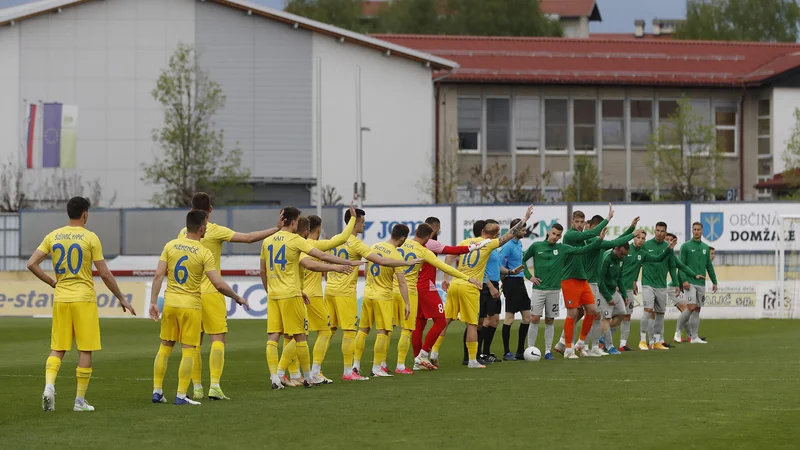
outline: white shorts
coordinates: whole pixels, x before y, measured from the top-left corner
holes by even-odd
[[[667,293],[667,288],[655,288],[648,286],[644,286],[642,294],[643,298],[643,307],[646,309],[652,309],[654,312],[663,314],[665,312]]]
[[[626,314],[625,304],[620,293],[615,291],[612,297],[616,304],[612,306],[602,297],[598,297],[597,305],[603,319],[610,319],[616,316],[622,316]]]
[[[667,287],[667,302],[668,306],[676,306],[681,303],[685,303],[686,300],[682,291],[678,296],[675,292],[675,287]]]
[[[560,290],[543,290],[533,289],[531,295],[531,314],[534,316],[549,318],[556,318],[559,314],[560,308],[559,304]]]
[[[627,293],[627,300],[628,300],[625,305],[625,315],[632,315],[634,309],[635,303],[635,296],[633,290],[628,290]]]
[[[705,302],[706,286],[698,286],[690,284],[689,290],[684,294],[688,304],[694,304],[702,308]]]

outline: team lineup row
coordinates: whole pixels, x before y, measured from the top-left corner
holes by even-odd
[[[552,321],[558,311],[559,289],[563,294],[568,313],[561,342],[556,346],[568,359],[605,354],[598,346],[603,338],[610,353],[615,353],[610,330],[629,316],[639,271],[644,266],[645,317],[654,319],[642,331],[649,329],[655,348],[663,348],[663,315],[668,271],[677,291],[686,290],[688,306],[680,318],[696,343],[706,269],[717,287],[708,251],[696,233],[692,250],[682,251],[679,260],[665,240],[666,224],[656,225],[656,238],[644,244],[643,231],[635,231],[634,246],[629,245],[638,217],[621,238],[605,242],[605,226],[614,215],[610,204],[608,218],[594,216],[584,228],[584,214],[575,211],[571,229],[564,234],[564,244],[558,243],[564,228],[556,224],[545,241],[534,243],[523,255],[520,242],[533,206],[502,237],[496,220],[479,221],[474,228],[475,236],[455,246],[443,246],[436,239],[441,223],[434,217],[417,227],[412,238],[406,225],[395,225],[390,240],[369,247],[356,237],[363,231],[365,212],[352,207],[345,213],[346,230],[329,240],[320,240],[322,220],[316,216],[302,217],[295,207],[284,208],[276,228],[243,234],[207,221],[212,211],[209,195],[197,193],[186,219],[186,227],[164,247],[153,282],[150,317],[161,322],[161,342],[154,365],[153,403],[166,403],[162,388],[168,359],[177,341],[183,346],[175,404],[196,404],[203,396],[201,346],[202,334],[208,334],[212,343],[209,360],[211,385],[207,395],[212,399],[227,399],[219,385],[224,365],[225,337],[227,333],[225,294],[247,308],[247,302],[233,291],[219,275],[222,242],[262,242],[260,273],[269,301],[267,356],[272,388],[333,383],[320,372],[333,332],[342,328],[343,380],[367,380],[361,373],[361,358],[371,328],[377,331],[371,376],[390,376],[384,363],[393,326],[401,326],[396,373],[413,374],[404,364],[413,344],[416,370],[438,369],[438,353],[447,325],[456,319],[465,322],[465,364],[472,369],[500,360],[489,351],[497,321],[500,273],[505,274],[506,319],[504,326],[505,359],[515,359],[509,350],[508,337],[515,312],[523,313],[518,356],[525,333],[530,346],[536,341],[540,317],[545,316],[546,359],[551,359]],[[94,411],[84,398],[91,374],[91,353],[100,349],[100,336],[91,267],[93,262],[102,280],[120,300],[122,308],[136,314],[121,293],[105,263],[99,238],[86,228],[89,202],[76,196],[67,205],[70,224],[49,234],[29,260],[28,268],[44,282],[55,288],[50,357],[46,361],[46,384],[42,399],[43,410],[55,409],[55,380],[64,354],[76,342],[79,354],[75,411]],[[357,269],[367,259],[365,292],[359,315],[356,295]],[[446,273],[447,302],[443,305],[435,283],[437,268]],[[39,266],[52,253],[56,279],[50,278]],[[574,324],[584,314],[580,337],[573,348]],[[164,277],[168,278],[162,310],[156,305]],[[306,334],[317,331],[312,363]],[[533,299],[528,298],[521,272],[534,284]],[[588,353],[584,341],[594,328],[595,347]],[[423,342],[423,331],[429,319],[434,323]],[[674,269],[677,265],[685,276],[683,287]],[[284,335],[283,354],[278,358],[278,340]],[[193,399],[186,396],[191,380],[194,384]],[[479,358],[479,333],[485,351]],[[438,259],[437,254],[448,255],[447,264]],[[533,258],[533,273],[524,263]],[[323,293],[322,274],[328,273]]]

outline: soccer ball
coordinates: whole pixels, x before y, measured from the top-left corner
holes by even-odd
[[[539,349],[536,347],[528,347],[524,352],[524,359],[527,361],[531,361],[535,362],[540,361],[541,357],[541,353]]]

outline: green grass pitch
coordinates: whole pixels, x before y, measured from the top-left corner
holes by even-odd
[[[80,414],[70,411],[75,391],[76,352],[68,353],[58,377],[56,411],[48,414],[41,410],[45,360],[49,350],[49,319],[1,318],[0,325],[0,449],[90,449],[133,448],[207,449],[284,448],[326,449],[331,448],[578,448],[685,449],[798,448],[796,428],[800,418],[800,362],[797,352],[800,330],[798,322],[775,320],[704,320],[700,328],[710,343],[706,345],[683,344],[668,352],[630,352],[617,357],[589,358],[575,361],[503,362],[482,370],[468,370],[460,365],[462,326],[452,326],[445,342],[440,371],[347,383],[341,382],[340,332],[332,342],[323,371],[336,382],[330,386],[270,390],[265,355],[265,322],[258,320],[232,320],[230,328],[222,386],[231,401],[213,402],[206,399],[200,407],[151,404],[153,359],[158,347],[158,324],[144,320],[102,320],[103,351],[94,354],[94,374],[86,398],[98,411]],[[170,401],[174,399],[180,355],[177,349],[171,357],[164,391]],[[204,386],[208,388],[208,342],[204,345]],[[502,339],[499,330],[494,341],[495,353],[501,353]],[[389,359],[393,370],[397,336],[395,332]],[[363,365],[371,365],[372,334]],[[665,325],[669,333],[674,329],[674,322]],[[634,323],[632,337],[638,330],[638,323]]]

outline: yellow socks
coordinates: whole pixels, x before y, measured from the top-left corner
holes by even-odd
[[[92,368],[87,368],[77,367],[76,371],[77,385],[76,403],[80,403],[82,404],[88,387],[92,372]]]
[[[345,374],[351,374],[352,372],[354,353],[354,343],[356,332],[354,331],[344,331],[343,335],[342,344],[342,348],[344,371]]]
[[[470,361],[475,361],[477,358],[477,353],[478,343],[476,342],[466,342],[466,346],[468,350],[469,360]]]
[[[55,356],[49,356],[46,361],[46,387],[53,388],[61,365],[61,359]]]
[[[163,382],[167,368],[168,360],[173,350],[173,347],[161,344],[154,363],[154,393],[163,393]]]
[[[278,343],[273,341],[268,341],[266,348],[266,357],[270,373],[272,376],[276,376],[277,374],[279,362],[278,355]]]
[[[210,361],[209,360],[210,372],[210,381],[212,387],[218,387],[224,367],[224,350],[225,344],[221,341],[214,341],[211,346]]]
[[[310,377],[311,373],[310,368],[311,361],[307,341],[303,341],[296,344],[296,348],[297,360],[298,360],[303,373],[306,377]]]
[[[315,343],[313,351],[313,364],[317,366],[321,366],[325,358],[326,354],[332,335],[331,330],[320,330],[318,333],[318,337]]]
[[[398,345],[398,349],[397,368],[401,370],[405,369],[405,361],[410,347],[411,341],[411,330],[403,329]]]
[[[360,362],[365,349],[366,344],[366,340],[369,334],[363,332],[359,330],[357,335],[355,339],[355,346],[354,361]]]
[[[296,343],[294,339],[288,341],[284,340],[284,345],[280,360],[278,365],[278,369],[277,373],[281,376],[285,373],[290,364],[297,356],[296,347]]]
[[[197,353],[195,348],[183,348],[182,351],[181,360],[178,373],[178,386],[177,393],[179,398],[185,398],[192,376],[193,362]]]
[[[380,368],[381,364],[385,359],[389,340],[387,335],[383,334],[378,334],[376,340],[374,347],[374,356],[373,371]]]
[[[438,354],[444,339],[444,335],[440,335],[435,342],[431,350],[431,353],[435,353]]]
[[[202,383],[202,371],[203,367],[202,360],[202,350],[201,346],[198,346],[193,357],[193,362],[191,375],[191,379],[194,386],[201,389]]]

